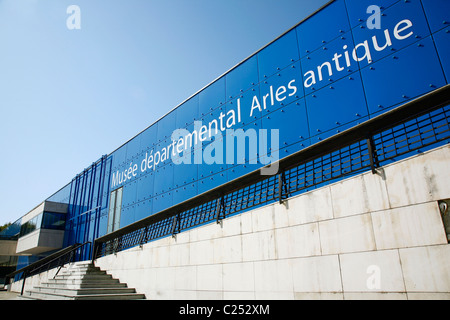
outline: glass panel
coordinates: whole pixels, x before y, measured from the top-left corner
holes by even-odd
[[[65,225],[65,214],[48,212],[44,212],[43,218],[42,221],[42,228],[45,229],[59,230],[63,230]]]
[[[260,92],[259,101],[251,100],[249,105],[242,105],[242,113],[249,113],[248,111],[253,109],[253,114],[259,117],[265,115],[291,103],[296,100],[303,97],[304,93],[302,81],[300,63],[296,61],[296,63],[268,78],[263,81],[260,86]]]
[[[185,128],[196,120],[198,120],[199,106],[199,97],[200,96],[196,95],[181,105],[176,109],[176,127],[171,128],[174,130],[180,128]]]
[[[369,109],[371,114],[387,110],[395,106],[406,102],[416,97],[440,87],[446,84],[433,41],[429,37],[416,44],[412,45],[391,57],[379,61],[373,64],[369,67],[364,68],[361,72]]]
[[[345,6],[344,0],[337,0],[307,20],[302,23],[296,28],[299,45],[300,57],[302,58],[336,38],[342,34],[350,30],[347,13]]]
[[[298,45],[296,33],[297,31],[293,30],[288,33],[268,46],[258,53],[258,61],[260,80],[262,80],[267,76],[268,77],[273,74],[283,69],[298,60],[299,60]]]
[[[158,129],[157,122],[140,134],[140,149],[143,150],[150,150],[155,144],[156,146],[157,138],[157,127]]]
[[[123,188],[121,188],[116,190],[117,193],[116,198],[115,207],[114,218],[113,231],[119,229],[120,225],[121,208],[122,204],[122,198]]]
[[[226,75],[226,96],[227,100],[235,97],[241,93],[247,90],[258,83],[258,75],[257,60],[257,56],[253,56],[231,71]]]
[[[383,13],[381,21],[381,29],[374,29],[370,30],[364,25],[353,29],[354,42],[357,47],[356,53],[358,57],[360,67],[362,68],[368,65],[370,59],[375,62],[383,58],[393,54],[406,47],[430,35],[430,32],[419,0],[412,0],[410,1],[401,1],[389,8]],[[353,52],[349,50],[352,63],[356,63],[353,56]]]
[[[306,96],[306,101],[311,137],[324,133],[353,121],[356,121],[369,114],[368,113],[360,76],[358,72],[356,72],[343,79],[337,81],[331,86],[319,90],[314,94]]]
[[[268,129],[267,135],[271,136],[271,130],[275,129],[279,129],[279,149],[283,148],[287,146],[309,138],[309,134],[307,116],[305,103],[304,99],[300,99],[300,100],[266,115],[262,120],[263,129]],[[268,147],[275,146],[277,145],[272,143]]]
[[[450,26],[450,1],[446,0],[422,0],[422,2],[426,16],[432,32],[433,33],[446,27]]]
[[[448,82],[450,78],[450,28],[447,28],[433,35],[438,54],[439,54],[440,60],[445,74]]]
[[[380,7],[382,13],[386,9],[400,0],[379,0],[375,1],[371,0],[345,0],[347,5],[348,14],[350,22],[352,28],[361,24],[365,22],[372,15],[367,13],[368,7],[372,5],[376,5]],[[430,1],[436,1],[432,0]]]
[[[224,104],[226,100],[225,93],[225,77],[222,77],[204,89],[199,93],[199,116],[201,119],[204,115],[209,113],[218,107]]]
[[[301,67],[303,75],[303,84],[306,96],[348,75],[353,72],[357,71],[358,67],[358,63],[351,59],[351,49],[354,47],[353,42],[352,35],[350,32],[343,34],[338,38],[322,47],[301,60]]]
[[[114,214],[116,199],[116,192],[117,190],[111,192],[110,202],[109,207],[108,219],[107,232],[109,233],[113,231],[114,219]]]
[[[172,133],[175,128],[176,124],[176,110],[174,110],[168,114],[158,121],[157,143],[159,143],[171,137]]]

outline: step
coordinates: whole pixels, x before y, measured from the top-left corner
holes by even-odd
[[[88,295],[107,294],[123,294],[136,293],[134,288],[105,288],[101,287],[95,288],[63,288],[45,287],[37,286],[32,289],[40,293],[58,294],[70,296]]]
[[[86,285],[93,284],[104,284],[109,283],[114,284],[118,284],[121,282],[117,279],[110,278],[112,279],[50,279],[44,282],[50,284],[48,285],[59,284],[77,285],[86,284]]]
[[[43,300],[136,300],[145,299],[145,295],[137,293],[111,294],[102,294],[82,295],[78,296],[74,295],[61,294],[49,293],[44,293],[37,291],[32,290],[30,291],[26,291],[22,297],[26,299]]]
[[[23,299],[48,300],[118,300],[141,299],[145,299],[145,295],[137,293],[134,288],[128,288],[126,284],[122,283],[117,279],[115,279],[104,271],[88,262],[66,265],[53,279],[49,279],[37,286],[25,292]]]
[[[105,273],[106,274],[93,274],[73,275],[58,275],[53,279],[64,280],[99,280],[112,279],[112,276]]]
[[[128,286],[124,283],[120,283],[118,279],[117,281],[112,282],[110,281],[95,281],[85,282],[81,281],[78,283],[73,283],[69,284],[65,281],[59,282],[44,282],[40,284],[41,287],[66,288],[94,288],[98,287],[103,288],[121,288],[126,287]]]
[[[55,276],[59,276],[62,275],[62,276],[66,275],[70,276],[71,275],[81,275],[90,274],[95,275],[106,274],[106,272],[101,270],[96,270],[84,271],[74,270],[68,271],[64,270],[66,271],[61,271]]]

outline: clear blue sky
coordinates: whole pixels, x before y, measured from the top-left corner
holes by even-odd
[[[0,0],[0,143],[0,225],[15,221],[70,181],[78,173],[105,154],[109,153],[147,127],[187,98],[329,1],[326,0],[39,0]],[[79,5],[81,12],[81,30],[69,30],[66,25],[68,5]]]

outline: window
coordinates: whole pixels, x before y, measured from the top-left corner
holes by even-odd
[[[109,206],[108,223],[107,233],[109,233],[119,229],[120,225],[121,208],[122,204],[122,194],[123,188],[119,188],[111,192],[110,202]]]
[[[65,214],[59,213],[48,212],[44,212],[43,220],[41,228],[45,229],[60,230],[64,230],[65,224]]]
[[[65,214],[61,213],[43,212],[21,225],[20,233],[19,237],[24,236],[34,231],[39,229],[64,230],[65,226]]]

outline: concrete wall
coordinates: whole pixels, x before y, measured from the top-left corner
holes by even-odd
[[[41,253],[62,248],[63,244],[64,236],[64,230],[58,230],[44,229],[40,228],[24,236],[19,238],[17,242],[17,248],[16,250],[18,254],[37,254]]]
[[[221,225],[213,224],[197,228],[180,234],[174,239],[170,237],[98,259],[95,264],[144,294],[150,299],[416,299],[450,299],[450,251],[437,200],[450,198],[450,146],[445,146],[388,166],[378,170],[378,174],[366,173],[290,199],[283,205],[273,204],[226,219]]]
[[[24,291],[31,290],[33,287],[40,286],[41,283],[49,281],[47,280],[49,279],[53,279],[59,268],[54,268],[47,271],[46,271],[34,276],[26,278],[25,282]],[[22,289],[23,284],[23,280],[19,280],[19,281],[12,282],[10,289],[10,291],[18,293],[20,293]]]

